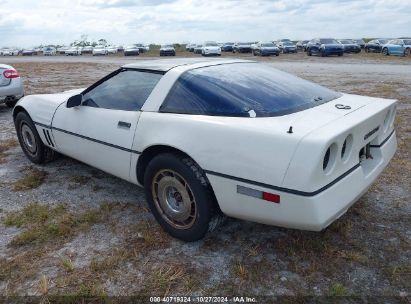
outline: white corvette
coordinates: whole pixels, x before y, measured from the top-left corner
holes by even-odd
[[[339,93],[259,63],[241,60],[173,60],[142,61],[126,65],[88,88],[52,94],[26,96],[19,101],[13,111],[14,120],[21,147],[31,162],[42,163],[51,159],[55,151],[69,156],[145,188],[148,203],[154,215],[163,228],[175,237],[188,241],[200,239],[219,222],[220,214],[267,224],[309,230],[320,231],[339,217],[361,196],[384,169],[397,150],[394,123],[397,101]]]

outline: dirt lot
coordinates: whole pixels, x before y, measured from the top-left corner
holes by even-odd
[[[395,157],[383,174],[365,195],[341,218],[320,234],[267,226],[233,219],[201,241],[194,243],[183,243],[170,237],[161,230],[148,210],[142,190],[126,182],[64,156],[45,166],[34,166],[28,161],[17,144],[10,109],[0,105],[0,295],[134,295],[138,293],[158,296],[169,295],[286,295],[302,297],[311,295],[370,296],[388,302],[400,301],[411,294],[411,154],[411,59],[399,57],[383,57],[378,54],[325,58],[309,57],[300,54],[260,59],[278,68],[343,92],[399,99],[396,127],[399,147]],[[2,62],[12,64],[24,78],[26,94],[47,93],[87,86],[125,62],[136,59],[117,56],[101,58],[86,56],[71,58],[61,56],[53,58],[0,58]],[[138,59],[150,57],[146,54]]]

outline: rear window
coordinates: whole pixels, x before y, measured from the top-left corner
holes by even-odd
[[[236,63],[232,64],[219,65],[195,69],[184,73],[173,86],[160,109],[161,112],[203,115],[228,116],[240,116],[249,117],[255,113],[257,117],[278,116],[288,114],[307,109],[340,97],[341,94],[305,80],[262,64],[254,63]]]

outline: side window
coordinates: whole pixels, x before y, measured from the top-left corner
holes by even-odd
[[[124,70],[113,76],[88,92],[83,97],[83,105],[86,106],[128,111],[139,111],[162,76],[161,74],[131,70]]]

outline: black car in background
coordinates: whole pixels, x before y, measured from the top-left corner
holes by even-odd
[[[224,43],[221,47],[221,51],[226,52],[231,52],[233,51],[233,47],[234,43],[228,42],[226,43]]]
[[[389,40],[387,39],[374,39],[365,44],[364,50],[366,51],[364,52],[370,52],[381,53],[382,49],[382,46],[387,43],[388,43]]]
[[[232,52],[235,53],[250,53],[252,52],[252,48],[251,45],[255,43],[252,42],[238,42],[234,43]]]
[[[348,39],[342,39],[338,41],[343,45],[344,49],[344,53],[360,53],[361,51],[361,47],[357,43],[352,40]]]
[[[351,39],[356,43],[363,49],[365,46],[365,41],[362,39]]]
[[[334,55],[343,56],[344,52],[344,48],[343,45],[336,40],[332,38],[315,38],[310,41],[307,45],[306,50],[308,56],[315,55],[320,55],[323,57],[330,55]]]

